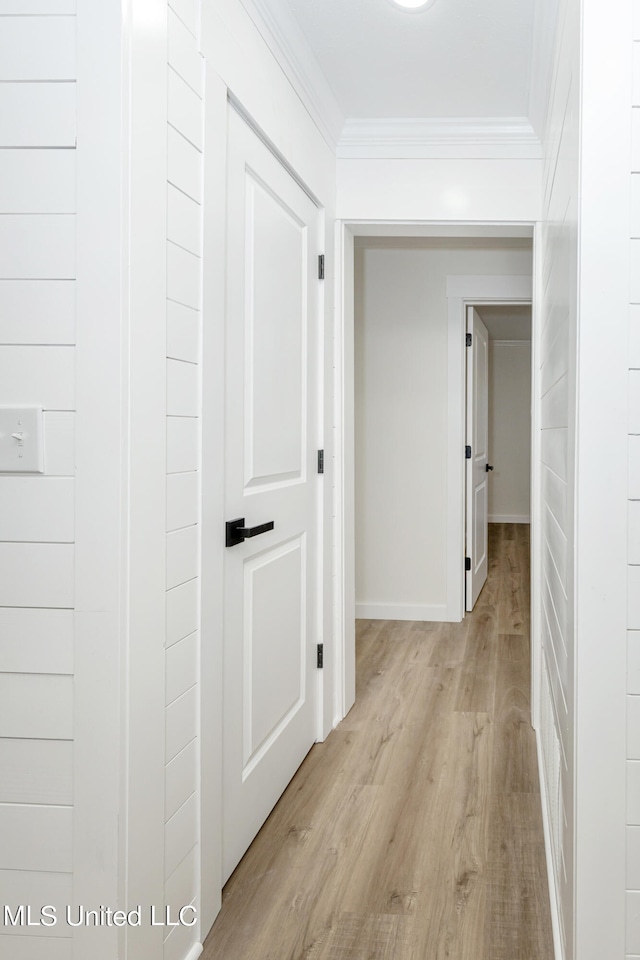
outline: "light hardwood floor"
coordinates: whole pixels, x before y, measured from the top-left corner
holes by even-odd
[[[489,577],[473,612],[460,624],[358,621],[358,691],[355,707],[324,743],[314,746],[225,888],[222,910],[206,943],[202,960],[552,960],[553,954],[534,735],[529,723],[529,527],[522,525],[491,524]]]

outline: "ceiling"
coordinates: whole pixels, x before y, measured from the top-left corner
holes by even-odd
[[[262,0],[276,15],[293,17],[311,49],[345,118],[522,118],[528,116],[530,72],[533,37],[534,8],[536,0],[436,0],[433,6],[422,12],[405,13],[389,0]]]
[[[531,337],[531,305],[483,305],[475,307],[477,312],[486,326],[491,340],[529,341]]]

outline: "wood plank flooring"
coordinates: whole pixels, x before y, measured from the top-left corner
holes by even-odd
[[[489,577],[473,612],[460,624],[358,621],[357,703],[325,743],[314,746],[224,890],[222,910],[205,944],[203,960],[552,960],[553,953],[534,735],[529,723],[529,527],[524,525],[491,524]]]

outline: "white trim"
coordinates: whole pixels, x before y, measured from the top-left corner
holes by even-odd
[[[447,420],[447,474],[448,478],[447,501],[447,550],[446,573],[448,619],[452,622],[460,621],[464,614],[464,572],[462,560],[465,555],[464,492],[465,462],[463,456],[465,437],[464,399],[465,395],[465,356],[466,304],[532,302],[532,276],[447,276],[448,322],[448,371],[447,378],[449,398]]]
[[[355,607],[356,619],[416,621],[447,622],[447,608],[444,604],[432,605],[413,605],[386,603],[363,603],[357,602]]]
[[[521,524],[530,524],[530,515],[488,515],[488,523],[498,523]]]
[[[490,343],[492,347],[497,346],[525,346],[530,347],[531,343],[531,339],[508,340],[510,339],[491,339]]]
[[[549,894],[553,941],[554,945],[554,960],[563,960],[563,955],[561,931],[561,922],[559,912],[559,897],[554,870],[554,860],[552,847],[551,826],[549,819],[549,802],[547,786],[544,774],[543,753],[539,728],[535,731],[542,818]]]
[[[260,0],[240,0],[243,6],[285,75],[298,95],[328,145],[334,152],[344,124],[344,116],[313,51],[286,4],[275,4]]]
[[[196,943],[192,945],[189,951],[185,956],[184,960],[197,960],[201,955],[203,951],[203,943]]]
[[[336,149],[338,158],[464,158],[539,159],[543,156],[541,141],[526,118],[510,117],[506,118],[425,118],[347,119]]]
[[[537,731],[540,723],[541,685],[542,669],[542,540],[540,527],[542,514],[541,509],[542,490],[541,475],[541,351],[542,333],[540,321],[543,287],[541,246],[542,236],[540,229],[536,226],[533,242],[533,273],[535,286],[532,301],[531,330],[531,458],[530,481],[530,512],[534,520],[530,529],[530,565],[531,587],[530,616],[531,696],[531,721]]]
[[[334,334],[334,468],[333,472],[334,616],[335,709],[334,725],[345,716],[355,701],[355,436],[355,420],[353,378],[354,364],[354,237],[348,226],[338,221],[336,227],[335,315]]]
[[[77,77],[76,282],[76,413],[74,679],[73,904],[115,904],[121,901],[119,887],[119,840],[124,822],[120,819],[122,734],[122,653],[121,610],[126,598],[126,547],[121,524],[126,501],[124,472],[126,432],[123,338],[126,334],[122,287],[123,243],[122,202],[124,166],[122,111],[127,85],[122,69],[123,49],[122,16],[118,4],[96,4],[91,0],[77,0]],[[74,927],[73,955],[107,960],[119,954],[119,932],[113,928]]]
[[[205,939],[221,907],[222,875],[222,769],[223,701],[222,669],[223,647],[223,538],[218,534],[224,523],[224,472],[221,467],[224,447],[224,423],[225,347],[224,324],[226,289],[226,249],[227,129],[228,111],[227,88],[214,69],[207,69],[205,77],[204,143],[203,266],[202,347],[201,367],[202,399],[201,464],[202,472],[201,491],[202,528],[201,551],[201,632],[200,766],[201,774],[201,884],[200,937]]]

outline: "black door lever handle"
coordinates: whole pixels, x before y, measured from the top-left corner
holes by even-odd
[[[492,471],[494,470],[494,466],[487,463],[485,466],[486,473],[487,472]]]
[[[227,521],[225,526],[226,532],[226,547],[230,547],[242,543],[245,539],[253,537],[274,529],[274,522],[270,521],[253,527],[244,527],[245,518],[239,518],[231,521]]]

